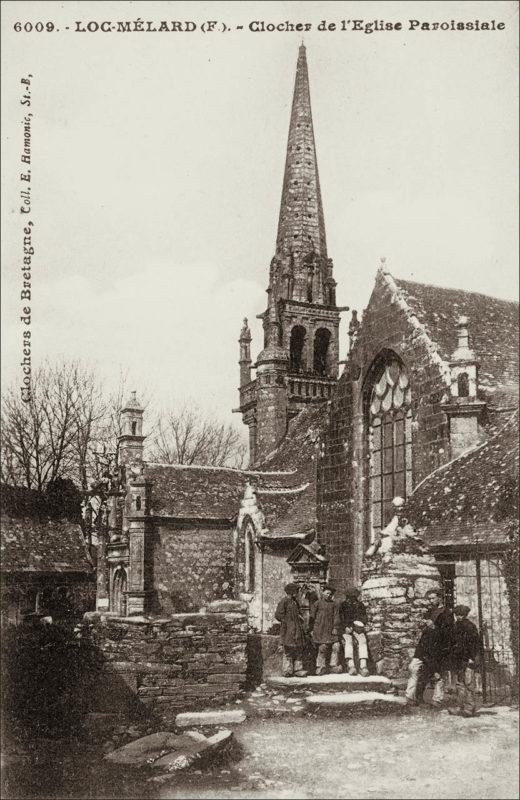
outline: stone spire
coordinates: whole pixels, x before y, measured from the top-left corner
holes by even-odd
[[[296,262],[301,261],[305,255],[314,252],[318,257],[326,258],[327,254],[324,219],[317,164],[310,99],[309,82],[305,47],[302,43],[299,50],[289,133],[276,247],[276,255],[278,259],[290,258],[292,253]]]
[[[280,443],[286,433],[289,420],[310,403],[323,403],[330,398],[338,376],[339,325],[341,309],[336,306],[336,282],[333,276],[333,263],[327,253],[323,210],[317,165],[305,48],[302,43],[299,50],[287,147],[284,178],[275,254],[270,263],[266,310],[259,315],[263,326],[263,347],[254,365],[249,363],[249,335],[244,328],[240,340],[240,357],[241,377],[239,410],[249,428],[251,464],[260,464]],[[256,369],[256,378],[250,381],[250,369]]]

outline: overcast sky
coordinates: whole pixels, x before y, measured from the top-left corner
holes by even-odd
[[[133,386],[154,396],[163,407],[190,397],[226,421],[241,422],[230,411],[238,402],[238,336],[243,316],[249,316],[253,333],[253,356],[261,349],[258,315],[265,307],[268,266],[274,250],[299,32],[252,33],[246,28],[252,20],[310,22],[314,29],[305,33],[317,150],[329,251],[338,284],[338,304],[361,310],[367,303],[381,255],[394,275],[418,281],[472,290],[510,299],[517,299],[517,6],[516,2],[326,2],[212,3],[8,2],[3,4],[3,382],[21,382],[20,272],[22,228],[19,201],[22,136],[21,76],[32,73],[32,180],[35,257],[33,264],[33,366],[45,358],[82,358],[110,384],[123,368]],[[134,20],[220,20],[231,29],[221,33],[74,33],[75,22]],[[505,21],[505,31],[408,31],[408,20]],[[353,19],[402,21],[403,32],[317,32],[319,22]],[[60,32],[14,33],[14,22],[54,21]],[[342,358],[347,344],[346,323],[341,328]]]

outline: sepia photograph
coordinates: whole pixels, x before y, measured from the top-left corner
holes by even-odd
[[[518,4],[512,0],[194,0],[26,0],[1,0],[1,224],[0,611],[1,796],[7,800],[326,799],[486,800],[519,798],[518,694],[519,610]]]

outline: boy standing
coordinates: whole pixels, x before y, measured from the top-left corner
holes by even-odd
[[[470,607],[463,605],[456,605],[454,609],[455,621],[453,640],[452,664],[457,676],[457,690],[458,710],[449,709],[449,713],[472,718],[476,713],[475,688],[475,664],[480,652],[480,636],[477,628],[467,617],[470,611]]]
[[[341,625],[340,610],[338,605],[334,602],[333,598],[335,591],[333,587],[327,584],[322,587],[322,597],[311,607],[309,617],[309,626],[312,633],[312,641],[318,648],[316,667],[316,675],[324,675],[330,665],[330,672],[341,673],[343,669],[339,663],[341,646],[339,639]]]
[[[305,638],[302,619],[297,598],[298,592],[298,585],[289,582],[285,587],[286,596],[279,602],[274,616],[281,624],[280,637],[283,648],[283,659],[282,668],[284,677],[304,677],[308,674],[303,668],[303,661],[302,661]]]
[[[422,704],[424,691],[429,681],[433,678],[435,682],[434,687],[433,703],[439,705],[442,700],[442,695],[439,691],[439,687],[442,682],[440,672],[440,661],[439,646],[441,639],[439,632],[432,619],[429,611],[424,616],[424,628],[415,650],[414,655],[409,665],[410,675],[405,694],[408,704]]]
[[[368,650],[366,634],[366,627],[368,620],[366,608],[360,599],[360,590],[356,588],[349,588],[346,592],[346,598],[341,608],[343,623],[346,629],[343,635],[344,647],[344,652],[348,674],[353,675],[357,674],[354,657],[354,640],[357,645],[360,675],[367,677],[370,673],[367,666],[368,660]]]

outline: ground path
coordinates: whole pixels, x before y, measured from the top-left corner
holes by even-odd
[[[235,735],[243,750],[243,757],[238,763],[209,772],[181,777],[182,782],[165,789],[161,797],[211,798],[436,798],[487,798],[518,798],[518,711],[507,707],[484,709],[478,718],[450,717],[446,711],[421,710],[405,716],[366,716],[355,718],[289,718],[252,720],[237,728]]]
[[[403,714],[376,714],[368,708],[364,714],[310,715],[299,700],[260,690],[254,698],[236,707],[248,706],[248,720],[234,728],[236,744],[232,758],[191,772],[177,773],[162,786],[150,784],[143,773],[111,766],[103,759],[100,749],[81,741],[73,749],[63,740],[42,742],[28,755],[4,775],[3,798],[87,799],[110,798],[148,798],[161,800],[187,798],[281,798],[360,798],[441,800],[451,798],[492,800],[518,798],[518,709],[503,706],[481,710],[478,717],[470,719],[449,716],[447,712],[422,709]]]

